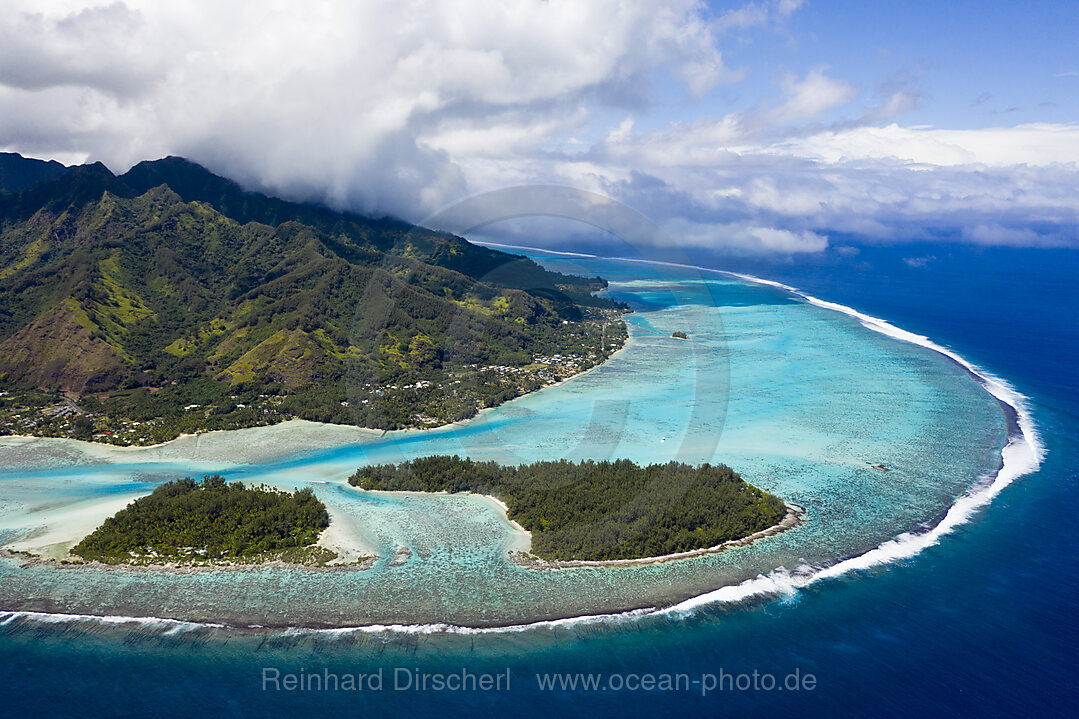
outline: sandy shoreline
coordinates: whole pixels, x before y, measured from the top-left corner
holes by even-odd
[[[530,554],[531,533],[517,522],[508,517],[509,508],[506,503],[491,495],[475,495],[487,500],[499,508],[502,518],[517,531],[528,538],[529,546],[509,553],[510,561],[517,565],[530,569],[541,570],[581,567],[611,567],[656,564],[721,552],[734,547],[745,546],[764,538],[769,537],[794,528],[806,521],[806,513],[804,508],[789,502],[786,503],[787,510],[783,518],[779,523],[737,540],[731,540],[715,546],[651,557],[614,560],[546,560]],[[443,491],[437,494],[448,494]]]
[[[25,565],[47,565],[68,568],[79,567],[149,569],[177,573],[189,573],[193,570],[232,570],[273,566],[282,567],[325,568],[312,565],[272,559],[253,562],[224,560],[203,565],[194,562],[112,563],[89,561],[71,554],[71,549],[108,519],[142,494],[135,493],[89,502],[80,502],[42,516],[38,527],[27,534],[0,547],[0,556],[24,560]],[[330,501],[327,506],[331,522],[320,534],[312,548],[332,551],[337,556],[324,565],[330,568],[339,567],[359,569],[369,568],[378,558],[378,548],[371,543],[359,520]]]
[[[503,407],[509,405],[518,400],[564,384],[582,377],[604,366],[612,359],[627,349],[633,338],[632,334],[629,334],[624,345],[614,352],[603,362],[552,383],[513,398],[497,405],[480,409],[471,417],[431,427],[409,428],[398,430],[369,430],[375,432],[379,432],[381,436],[392,433],[409,432],[415,432],[422,433],[438,431],[453,427],[463,427],[475,423],[484,418],[486,414]],[[338,425],[326,424],[324,426],[335,427],[348,425]]]
[[[747,544],[760,538],[758,535],[752,535],[751,536],[740,540],[735,540],[730,544],[726,543],[715,547],[696,550],[689,552],[650,558],[623,560],[613,560],[606,562],[600,562],[590,563],[586,562],[574,563],[568,563],[568,566],[588,566],[592,564],[599,566],[614,566],[638,564],[648,564],[669,561],[697,554],[704,554],[721,551],[732,544]],[[1017,411],[1014,407],[998,397],[998,401],[1004,406],[1008,421],[1008,434],[1011,436],[1017,427],[1021,434],[1022,430],[1017,421],[1018,416]],[[859,555],[853,559],[859,559],[863,557],[862,563],[873,561],[872,562],[886,563],[886,562],[875,558],[879,555],[887,554],[878,548],[867,552],[863,555]],[[841,571],[849,571],[844,567],[851,566],[862,566],[856,563],[852,559],[848,558],[837,565]],[[959,506],[958,503],[943,511],[945,514],[949,516],[954,513],[956,509]],[[311,624],[303,623],[299,626],[322,627],[329,626],[331,625],[323,624],[316,622],[312,622]],[[777,533],[784,530],[778,526],[762,531],[766,532]],[[950,530],[948,528],[950,524],[938,532],[934,529],[934,534],[925,536],[936,536],[940,533],[945,533]],[[919,538],[923,535],[915,535],[914,540],[905,540],[908,544],[917,541],[921,541]],[[896,544],[895,540],[890,540],[886,543],[889,548]],[[939,524],[943,522],[945,518],[938,517],[934,524]],[[478,417],[474,417],[461,423],[464,424],[471,421],[475,421]],[[501,626],[496,623],[494,624],[481,624],[484,626]],[[595,611],[603,611],[603,607],[597,607]],[[1001,459],[1001,465],[1005,464],[1003,455]],[[488,498],[498,504],[502,504],[492,498]],[[532,566],[528,568],[534,568],[538,569],[544,567]],[[625,611],[622,609],[614,609],[610,611]],[[973,373],[968,367],[963,367],[969,372]],[[133,569],[146,569],[142,567],[136,567]],[[961,365],[963,364],[953,359],[953,361]],[[555,566],[545,567],[547,568],[559,568]],[[836,576],[833,572],[832,574],[823,576]],[[296,626],[291,624],[286,625],[279,625],[282,626]],[[256,565],[256,567],[267,566],[265,565]],[[580,373],[574,376],[580,376],[584,373]],[[509,624],[509,626],[517,626],[514,624]],[[784,517],[784,521],[786,521],[788,517]],[[945,358],[949,356],[944,353]],[[547,619],[556,618],[552,616]],[[664,605],[655,605],[659,607]],[[802,521],[800,517],[798,521]],[[566,381],[573,378],[568,378]],[[986,383],[982,382],[983,386]],[[481,412],[486,412],[486,409]],[[133,448],[136,449],[143,449],[141,448]],[[327,425],[333,427],[334,425]],[[907,551],[905,548],[903,551]],[[423,431],[427,430],[419,430]],[[556,563],[548,563],[552,564]]]
[[[746,546],[759,540],[795,528],[805,521],[805,509],[791,503],[787,503],[787,511],[783,519],[777,524],[740,539],[732,540],[710,547],[652,557],[612,560],[546,560],[531,555],[527,556],[521,553],[511,554],[511,561],[524,568],[536,570],[546,570],[581,567],[611,567],[655,564],[722,552],[733,547]]]
[[[298,453],[369,441],[385,434],[382,430],[293,419],[270,425],[232,430],[217,430],[196,434],[185,434],[163,443],[143,446],[123,446],[61,438],[50,438],[19,435],[0,436],[0,450],[8,448],[19,450],[50,449],[57,448],[65,453],[76,453],[93,462],[167,462],[186,461],[237,464],[252,464],[280,459]]]
[[[508,505],[496,497],[489,495],[478,495],[488,500],[497,506],[501,512],[502,518],[516,530],[529,538],[529,545],[530,543],[532,534],[517,522],[508,516],[509,510]]]
[[[0,548],[0,557],[19,560],[22,568],[45,566],[61,569],[97,569],[157,572],[164,574],[185,574],[221,571],[252,571],[264,568],[293,569],[324,571],[365,570],[371,568],[380,557],[365,543],[339,521],[336,531],[331,534],[334,524],[327,528],[314,546],[332,550],[338,554],[338,558],[322,566],[286,562],[278,559],[260,562],[225,561],[218,563],[204,564],[167,562],[143,564],[121,563],[106,563],[47,550],[61,545],[24,542],[22,549]],[[721,552],[734,547],[745,546],[764,538],[795,528],[805,521],[805,509],[788,502],[785,517],[777,524],[738,540],[732,540],[710,547],[658,556],[615,560],[546,560],[530,554],[532,534],[508,516],[509,506],[495,496],[470,493],[461,493],[477,497],[490,503],[516,534],[506,554],[510,562],[527,569],[546,570],[582,567],[618,567],[661,563]],[[402,494],[442,495],[451,496],[448,492],[406,492]],[[69,550],[79,539],[69,540],[61,544]]]
[[[255,623],[246,617],[229,615],[219,616],[204,616],[197,613],[163,617],[128,606],[112,608],[103,614],[85,613],[66,613],[52,602],[30,601],[0,603],[0,617],[33,619],[40,616],[45,622],[60,619],[99,621],[111,624],[158,622],[201,626],[210,629],[257,633],[286,631],[337,632],[344,630],[369,631],[410,631],[426,627],[433,631],[499,631],[583,619],[650,614],[675,604],[677,600],[670,600],[662,603],[614,607],[598,606],[590,613],[542,613],[523,621],[492,621],[476,623],[449,624],[437,617],[411,619],[411,623],[394,624],[355,622],[314,621],[284,622],[262,619]],[[309,566],[274,562],[220,566],[118,565],[89,562],[82,564],[62,564],[56,560],[30,557],[0,549],[0,557],[22,560],[24,566],[46,566],[60,570],[86,568],[108,571],[153,573],[179,575],[215,572],[254,573],[267,568],[316,572],[339,572],[362,571],[374,565],[376,558],[369,558],[362,565],[330,566]],[[722,551],[727,548],[746,545],[797,526],[804,520],[804,509],[788,503],[788,513],[779,524],[744,538],[713,547],[664,556],[629,560],[565,563],[566,567],[615,567],[665,562]],[[554,563],[530,562],[529,569],[559,569]],[[495,498],[476,494],[499,508],[506,506]]]
[[[46,452],[59,454],[71,462],[86,461],[101,463],[134,461],[143,462],[169,462],[184,461],[238,464],[255,464],[282,459],[291,455],[352,444],[363,444],[389,435],[400,436],[404,433],[424,433],[471,425],[485,419],[486,414],[520,399],[584,376],[601,367],[628,348],[634,339],[631,334],[622,346],[601,363],[565,378],[495,406],[482,408],[473,417],[432,427],[385,430],[296,419],[287,420],[271,425],[230,430],[216,430],[193,434],[183,434],[171,440],[153,445],[125,446],[64,438],[39,437],[31,435],[8,435],[0,437],[0,452],[7,450],[33,453]],[[10,468],[17,468],[20,462],[15,459],[7,463]]]
[[[359,571],[371,569],[378,557],[366,557],[348,564],[311,565],[274,560],[259,563],[225,562],[218,564],[180,564],[169,562],[158,564],[109,563],[72,557],[66,560],[6,549],[0,549],[0,558],[14,559],[21,562],[20,568],[24,569],[39,566],[65,570],[89,569],[110,571],[141,572],[180,575],[214,572],[251,572],[269,568],[323,572],[330,571]]]

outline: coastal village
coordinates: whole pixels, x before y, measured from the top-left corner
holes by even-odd
[[[92,396],[81,398],[36,391],[15,393],[0,390],[0,435],[27,435],[81,439],[123,446],[144,446],[166,441],[180,433],[198,433],[196,428],[225,410],[226,414],[236,414],[235,419],[212,429],[234,429],[275,424],[293,418],[286,406],[289,395],[230,395],[228,404],[191,404],[183,406],[177,415],[140,420],[111,416],[100,408],[100,399]],[[343,407],[384,402],[395,395],[444,395],[459,397],[469,394],[471,384],[492,382],[522,388],[521,394],[558,383],[598,364],[601,358],[595,350],[578,354],[560,353],[533,357],[529,364],[522,366],[469,364],[464,372],[446,374],[443,380],[422,379],[409,383],[366,384],[356,398],[340,402]],[[413,428],[432,428],[446,423],[438,418],[422,412],[412,414]],[[484,409],[487,405],[477,398],[476,410]],[[625,338],[619,337],[619,348]]]

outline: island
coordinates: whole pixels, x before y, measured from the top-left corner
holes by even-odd
[[[188,478],[162,484],[147,496],[137,499],[113,516],[72,548],[71,554],[87,560],[111,564],[144,565],[249,565],[276,561],[307,565],[324,565],[336,558],[336,553],[315,545],[323,530],[330,525],[326,506],[308,488],[287,492],[262,487],[249,487],[240,482],[227,482],[221,475],[206,475],[200,483]]]
[[[8,155],[5,166],[25,161],[20,183],[0,195],[0,434],[71,438],[119,445],[151,445],[186,434],[270,425],[293,418],[385,430],[435,427],[472,417],[480,411],[586,371],[621,349],[629,335],[622,317],[630,307],[605,296],[606,280],[549,272],[531,259],[470,243],[463,238],[387,218],[372,218],[250,192],[194,163],[175,157],[143,162],[118,177],[100,163],[62,169]]]
[[[535,558],[557,562],[639,560],[715,548],[791,523],[791,512],[781,499],[750,485],[728,466],[706,464],[695,466],[677,462],[640,466],[630,460],[568,462],[546,461],[516,466],[438,455],[402,463],[360,467],[348,482],[364,490],[442,492],[467,492],[492,496],[506,505],[508,518],[532,535],[531,553]]]
[[[689,338],[684,331],[678,330],[672,333],[672,338],[680,339],[684,340]]]

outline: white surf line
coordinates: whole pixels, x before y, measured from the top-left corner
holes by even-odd
[[[938,524],[925,532],[902,534],[861,555],[824,567],[801,566],[792,571],[782,568],[735,585],[726,586],[654,612],[658,614],[685,614],[708,604],[738,602],[752,597],[773,594],[789,594],[814,582],[912,557],[939,543],[941,538],[972,519],[976,512],[989,504],[1006,487],[1017,479],[1038,469],[1045,454],[1027,399],[1006,381],[973,364],[955,352],[923,336],[897,327],[882,319],[865,314],[847,306],[817,298],[786,284],[745,274],[686,264],[629,258],[601,258],[646,264],[661,265],[718,274],[784,290],[816,306],[851,316],[867,328],[896,340],[920,346],[943,355],[966,369],[990,395],[1015,410],[1018,432],[1011,435],[1001,451],[1002,467],[994,474],[983,476],[951,506]],[[522,248],[545,252],[542,248]]]
[[[812,304],[856,318],[867,328],[897,340],[921,346],[948,357],[969,371],[990,394],[1016,411],[1018,432],[1012,435],[1001,451],[1002,465],[995,475],[986,475],[952,505],[938,524],[925,532],[902,534],[865,553],[825,567],[800,566],[792,571],[782,568],[735,585],[725,586],[662,609],[646,608],[616,613],[587,615],[498,627],[471,627],[442,623],[414,624],[381,624],[328,629],[293,628],[282,630],[287,634],[345,635],[350,633],[459,634],[487,634],[529,631],[539,628],[604,623],[661,615],[687,616],[708,605],[739,602],[755,597],[788,594],[819,581],[912,557],[939,543],[940,539],[971,519],[978,510],[986,506],[1008,485],[1039,467],[1045,451],[1037,432],[1026,398],[1004,380],[974,365],[953,351],[928,339],[846,306],[818,299],[783,283],[738,273],[690,265],[623,258],[602,258],[650,264],[660,264],[714,273],[785,290]],[[111,624],[142,623],[149,625],[178,624],[169,634],[193,627],[229,628],[225,625],[165,619],[0,611],[1,627],[20,617],[47,622],[79,621],[98,621]],[[519,247],[544,252],[539,248]]]
[[[649,607],[621,612],[578,616],[512,625],[485,627],[472,627],[445,623],[423,624],[382,624],[326,629],[311,629],[299,628],[286,630],[286,633],[295,634],[310,633],[329,636],[362,633],[390,633],[423,634],[437,633],[470,635],[512,633],[529,631],[542,628],[551,628],[602,623],[612,623],[618,620],[629,620],[639,617],[655,614],[658,610],[654,607]]]
[[[353,634],[379,634],[383,633],[406,634],[490,634],[520,632],[547,627],[559,627],[600,623],[609,623],[620,619],[627,620],[656,613],[655,606],[622,612],[579,616],[512,625],[485,627],[473,627],[448,623],[404,624],[376,624],[329,628],[290,627],[286,628],[266,627],[262,625],[238,625],[180,620],[150,616],[144,617],[113,615],[69,614],[29,611],[0,611],[0,628],[20,619],[49,624],[83,622],[119,626],[131,624],[160,628],[169,627],[163,634],[170,635],[201,629],[248,630],[263,630],[284,636],[317,635],[332,637]]]
[[[155,617],[139,617],[116,615],[101,615],[57,613],[19,610],[21,611],[0,611],[0,627],[6,626],[19,619],[24,619],[47,624],[59,624],[77,622],[84,622],[111,625],[123,625],[134,624],[159,628],[169,627],[164,635],[171,635],[202,628],[225,628],[226,624],[197,622]]]
[[[825,567],[799,567],[792,572],[781,568],[736,585],[721,588],[658,611],[662,614],[686,614],[708,604],[738,602],[752,597],[773,594],[790,594],[803,587],[821,580],[838,577],[850,572],[888,564],[914,556],[939,543],[941,538],[972,519],[978,510],[988,505],[1007,486],[1020,477],[1037,470],[1045,453],[1026,398],[1004,380],[978,367],[953,351],[934,342],[928,338],[897,327],[884,320],[862,313],[847,306],[819,299],[785,284],[744,274],[698,268],[785,290],[814,305],[856,318],[865,327],[897,340],[921,346],[949,358],[970,372],[990,395],[1015,410],[1018,431],[1010,436],[1001,451],[1002,465],[996,473],[984,476],[952,505],[938,524],[925,532],[902,534],[865,553]]]

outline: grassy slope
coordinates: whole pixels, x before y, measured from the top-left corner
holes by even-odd
[[[469,244],[461,239],[387,220],[373,220],[251,194],[193,164],[174,158],[140,165],[119,179],[99,164],[75,168],[57,180],[0,197],[0,389],[61,391],[83,397],[93,393],[97,420],[80,433],[106,429],[116,417],[155,423],[151,438],[159,441],[182,431],[260,424],[291,416],[388,428],[458,419],[546,382],[540,375],[482,371],[483,366],[529,366],[534,356],[578,352],[583,366],[600,360],[620,344],[625,328],[608,329],[609,348],[598,348],[600,314],[614,311],[613,304],[590,296],[603,282],[549,273],[531,261]],[[182,406],[208,408],[202,415],[182,414]],[[179,186],[185,197],[166,184],[144,187],[162,179]]]

